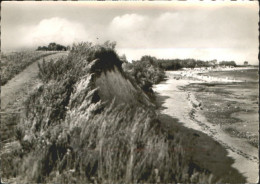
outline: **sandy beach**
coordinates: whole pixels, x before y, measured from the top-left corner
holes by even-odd
[[[232,102],[227,100],[229,96],[225,96],[222,101],[218,99],[214,99],[212,93],[209,92],[201,93],[195,90],[190,90],[187,86],[196,89],[199,87],[195,85],[218,83],[225,85],[230,83],[241,82],[240,80],[234,80],[233,78],[223,77],[221,78],[213,76],[201,75],[207,73],[209,70],[201,69],[196,70],[170,71],[166,72],[168,79],[164,82],[155,86],[154,91],[158,93],[159,96],[164,97],[161,113],[166,114],[174,118],[177,118],[184,126],[204,133],[211,137],[222,145],[227,150],[230,157],[234,159],[233,167],[236,169],[247,178],[247,182],[254,183],[258,182],[258,166],[259,162],[258,155],[258,145],[250,143],[251,139],[258,140],[257,131],[258,133],[258,127],[257,116],[250,120],[248,116],[252,117],[253,111],[249,109],[249,106],[243,105],[249,110],[242,114],[243,107],[236,108],[235,103],[243,103],[240,101]],[[224,105],[228,102],[231,104],[220,113],[219,122],[215,123],[212,121],[218,118],[214,113],[209,111],[213,109],[214,104],[214,108],[219,110]],[[223,69],[223,71],[245,70],[246,68],[232,69]],[[218,88],[214,89],[218,92],[217,95],[225,95],[218,91]],[[206,102],[207,99],[215,102],[213,103]],[[252,123],[245,125],[245,120]],[[251,134],[244,137],[244,132]],[[237,122],[232,123],[230,122],[237,120]],[[230,90],[228,94],[233,94]],[[231,133],[235,130],[235,135]]]

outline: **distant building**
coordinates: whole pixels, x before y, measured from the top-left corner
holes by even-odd
[[[248,65],[249,64],[248,61],[244,61],[244,65]]]

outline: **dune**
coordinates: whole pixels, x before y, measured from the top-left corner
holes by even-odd
[[[22,182],[61,183],[187,183],[244,182],[245,178],[235,169],[231,168],[232,160],[227,157],[227,153],[220,145],[205,134],[178,125],[177,120],[158,114],[154,104],[135,82],[126,77],[121,67],[121,62],[115,52],[110,48],[102,46],[89,47],[80,45],[72,50],[68,57],[45,66],[50,70],[41,69],[43,84],[36,89],[25,104],[25,109],[19,127],[19,140],[14,149],[1,157],[11,159],[3,159],[2,163],[5,168],[7,164],[19,166],[15,168],[11,167],[3,173],[4,178],[15,177],[16,181]],[[218,160],[219,165],[215,168],[209,160]],[[214,154],[209,153],[211,149],[215,150]]]

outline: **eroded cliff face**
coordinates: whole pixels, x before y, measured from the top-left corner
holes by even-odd
[[[105,61],[99,58],[79,66],[84,71],[82,75],[74,81],[70,78],[65,78],[59,81],[51,80],[41,86],[31,97],[27,103],[27,110],[20,125],[22,133],[21,140],[21,147],[19,151],[23,152],[19,161],[19,168],[16,172],[17,178],[24,179],[20,181],[36,182],[85,183],[89,182],[106,183],[141,183],[146,182],[151,183],[160,182],[164,183],[185,182],[199,182],[208,183],[220,179],[214,177],[209,170],[201,168],[193,163],[190,156],[183,147],[181,133],[170,135],[162,128],[162,124],[159,120],[152,103],[142,90],[125,76],[120,65],[113,65],[114,61]],[[104,68],[102,62],[111,62],[108,68]],[[67,77],[78,71],[71,68]]]
[[[153,105],[145,94],[121,73],[120,69],[116,67],[98,74],[93,73],[82,78],[75,86],[75,91],[71,96],[65,121],[65,125],[70,133],[70,146],[74,153],[76,153],[74,164],[77,165],[74,172],[78,169],[85,173],[86,181],[109,182],[137,182],[176,181],[182,178],[182,172],[180,167],[171,167],[179,162],[184,162],[178,155],[169,156],[169,146],[173,148],[168,141],[160,126],[160,122],[157,120]]]
[[[96,79],[95,84],[99,89],[99,94],[103,100],[111,100],[115,99],[116,104],[117,103],[123,103],[139,105],[143,104],[144,105],[150,106],[154,106],[150,101],[147,95],[141,91],[141,90],[138,86],[134,86],[133,83],[120,72],[117,67],[115,67],[111,70],[106,72],[102,72],[100,76]]]

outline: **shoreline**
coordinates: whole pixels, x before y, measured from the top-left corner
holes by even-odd
[[[220,77],[216,77],[205,75],[209,72],[222,72],[235,71],[252,70],[259,69],[255,67],[229,67],[207,68],[201,67],[203,68],[184,68],[180,70],[172,71],[166,71],[169,72],[173,72],[178,76],[177,79],[184,78],[182,77],[187,78],[191,80],[209,82],[216,82],[220,83],[233,82],[245,82],[242,80],[236,80],[232,78],[225,77],[225,78]]]
[[[158,94],[158,95],[167,96],[167,97],[162,105],[163,109],[161,111],[162,114],[166,114],[178,119],[182,124],[184,126],[205,133],[225,147],[228,152],[228,156],[232,157],[235,161],[232,166],[237,169],[243,175],[248,178],[246,182],[258,182],[258,149],[249,144],[246,140],[241,138],[232,136],[225,131],[224,131],[222,126],[215,124],[210,123],[203,114],[204,109],[203,108],[193,92],[184,90],[179,88],[188,85],[192,83],[202,83],[215,82],[217,81],[223,83],[233,82],[234,81],[224,80],[219,81],[219,79],[215,78],[205,78],[206,80],[200,79],[202,78],[197,78],[199,72],[193,72],[192,73],[190,69],[188,72],[184,71],[167,72],[168,80],[162,83],[155,86],[154,89]]]

